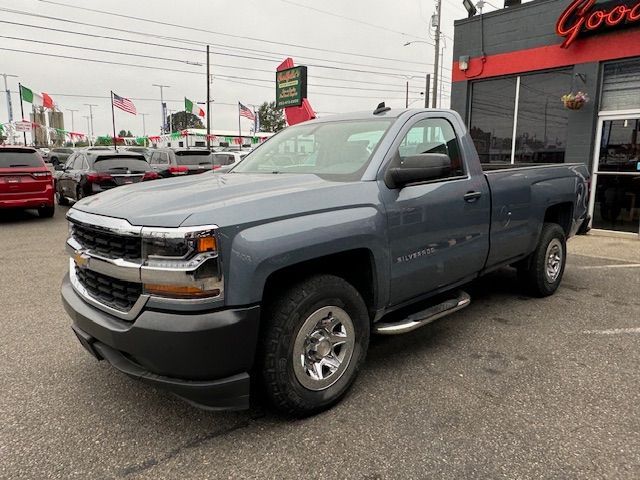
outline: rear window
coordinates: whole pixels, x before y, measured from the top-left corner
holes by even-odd
[[[150,166],[143,156],[137,157],[129,156],[125,157],[111,156],[103,156],[95,160],[94,165],[94,169],[99,172],[115,172],[122,171],[124,172],[129,171],[132,173],[150,171]]]
[[[51,151],[58,153],[66,153],[70,154],[74,152],[72,149],[58,148],[60,149],[54,149]]]
[[[29,167],[40,167],[45,165],[40,155],[33,151],[25,151],[5,149],[0,149],[0,168]]]
[[[180,151],[175,153],[176,157],[176,161],[178,165],[211,165],[213,161],[211,153],[207,152],[197,151]]]

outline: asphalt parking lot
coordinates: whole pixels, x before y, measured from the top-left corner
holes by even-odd
[[[62,207],[53,219],[39,219],[35,213],[0,213],[0,360],[0,477],[9,479],[314,478],[410,479],[435,478],[640,478],[640,245],[639,241],[590,236],[573,239],[564,281],[556,296],[535,300],[522,294],[510,269],[493,274],[469,288],[474,301],[469,308],[405,336],[374,338],[365,368],[350,394],[336,408],[315,417],[297,421],[281,418],[258,404],[246,412],[221,413],[199,411],[170,395],[133,381],[88,355],[74,337],[59,298],[59,285],[68,264],[63,248],[67,228]]]

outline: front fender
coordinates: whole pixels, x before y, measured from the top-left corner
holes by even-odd
[[[236,234],[231,245],[228,277],[225,283],[227,305],[245,305],[261,302],[266,280],[271,274],[286,267],[325,256],[355,249],[367,249],[373,254],[378,304],[385,304],[388,297],[388,284],[383,280],[388,279],[388,271],[383,271],[389,264],[386,231],[386,222],[383,213],[371,205],[352,208],[320,212],[302,216],[284,219],[248,228]]]

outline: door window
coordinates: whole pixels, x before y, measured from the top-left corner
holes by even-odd
[[[398,153],[401,161],[405,158],[411,156],[430,153],[443,154],[448,155],[451,161],[451,169],[449,173],[441,178],[448,178],[464,176],[464,166],[462,160],[456,135],[452,126],[447,120],[439,118],[429,118],[417,122],[409,131],[400,144]]]
[[[78,155],[73,154],[73,155],[70,156],[65,163],[65,169],[71,169],[74,162]]]
[[[82,169],[83,161],[84,157],[81,155],[79,155],[75,158],[72,169],[75,170],[80,170]]]

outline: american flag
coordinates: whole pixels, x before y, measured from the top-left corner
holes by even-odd
[[[113,96],[112,101],[114,106],[122,110],[135,115],[137,114],[136,108],[132,101],[126,98],[118,96],[118,95],[112,92]]]
[[[239,102],[239,104],[238,102],[240,115],[250,120],[255,121],[255,116],[253,112],[250,109]]]

